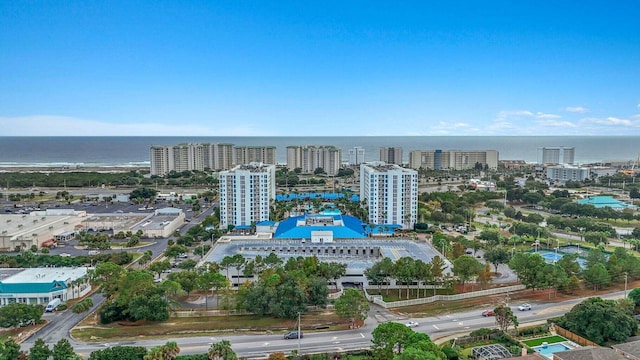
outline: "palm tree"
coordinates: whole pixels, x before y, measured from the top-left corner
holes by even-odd
[[[218,342],[211,345],[208,351],[208,360],[237,360],[237,354],[232,350],[230,342],[227,340],[222,340]]]

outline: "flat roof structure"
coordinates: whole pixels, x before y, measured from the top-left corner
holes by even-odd
[[[87,274],[87,267],[48,267],[46,268],[11,269],[6,270],[18,270],[18,271],[0,281],[3,284],[37,283],[50,283],[54,281],[62,281],[66,282],[80,278]],[[0,270],[0,274],[4,274],[4,269]]]
[[[443,257],[428,243],[405,239],[365,239],[353,240],[336,239],[331,243],[321,244],[299,239],[262,239],[257,236],[227,236],[219,239],[204,261],[220,263],[226,256],[232,256],[240,253],[244,258],[253,259],[258,255],[265,257],[271,253],[275,254],[286,262],[289,258],[301,256],[305,257],[315,256],[321,261],[347,263],[347,274],[362,275],[365,269],[369,268],[384,257],[388,257],[394,262],[403,257],[411,257],[428,263],[436,256]],[[451,264],[445,259],[448,267],[444,272],[451,272]]]
[[[592,205],[597,208],[608,207],[615,209],[633,208],[634,206],[618,200],[610,196],[596,196],[590,197],[585,199],[577,200],[577,203],[585,205],[586,204]]]
[[[332,231],[334,239],[356,239],[367,238],[368,235],[364,227],[365,224],[359,219],[355,217],[341,214],[335,211],[331,211],[318,214],[307,214],[291,217],[280,222],[277,227],[274,234],[274,238],[279,239],[311,239],[313,231]]]

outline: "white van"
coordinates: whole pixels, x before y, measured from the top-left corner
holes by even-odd
[[[59,298],[55,298],[49,302],[45,309],[45,312],[51,312],[55,311],[60,304],[61,304],[61,300]]]

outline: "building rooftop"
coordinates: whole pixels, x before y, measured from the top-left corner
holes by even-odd
[[[306,214],[304,215],[291,217],[279,223],[274,234],[274,238],[285,239],[311,239],[311,233],[314,231],[332,231],[334,239],[356,239],[369,237],[364,227],[365,224],[359,219],[352,216],[345,215],[323,214]]]
[[[583,347],[566,351],[558,352],[553,353],[554,359],[556,358],[562,360],[617,360],[624,359],[624,357],[616,353],[614,349],[608,348],[598,347],[594,347],[586,346],[588,347]]]
[[[640,340],[636,340],[638,341],[634,341],[613,345],[612,344],[612,348],[617,349],[627,354],[633,355],[634,356],[640,358]]]
[[[620,209],[632,207],[633,206],[618,200],[610,196],[596,196],[594,197],[590,197],[585,199],[577,200],[577,204],[587,204],[592,205],[597,208],[610,207],[616,209]]]
[[[0,270],[0,276],[6,272],[11,275],[1,279],[1,284],[18,284],[51,283],[54,281],[61,281],[65,282],[81,278],[87,274],[87,267],[47,267],[45,268],[11,269],[4,269]]]

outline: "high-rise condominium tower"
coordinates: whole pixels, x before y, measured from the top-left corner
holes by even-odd
[[[560,146],[555,147],[544,147],[538,148],[538,164],[567,164],[571,165],[574,164],[575,147]]]
[[[252,164],[238,165],[230,170],[221,172],[219,176],[220,218],[220,227],[225,228],[230,225],[237,226],[250,226],[255,222],[269,220],[270,206],[271,200],[275,199],[275,165],[268,165],[260,163],[250,163]]]
[[[364,148],[360,147],[354,147],[354,148],[348,150],[349,158],[349,165],[359,165],[365,162],[365,152]]]
[[[402,165],[403,158],[402,147],[380,147],[380,161],[390,164],[395,164]]]
[[[332,176],[337,174],[341,166],[342,162],[341,150],[334,146],[287,146],[287,168],[291,170],[298,168],[302,169],[302,173],[312,173],[318,168],[322,168],[326,174]]]
[[[360,165],[360,199],[365,201],[369,216],[368,222],[375,224],[396,224],[401,225],[403,229],[412,229],[417,219],[418,183],[418,174],[415,170],[403,168],[395,164],[386,164],[382,162],[369,162]]]

